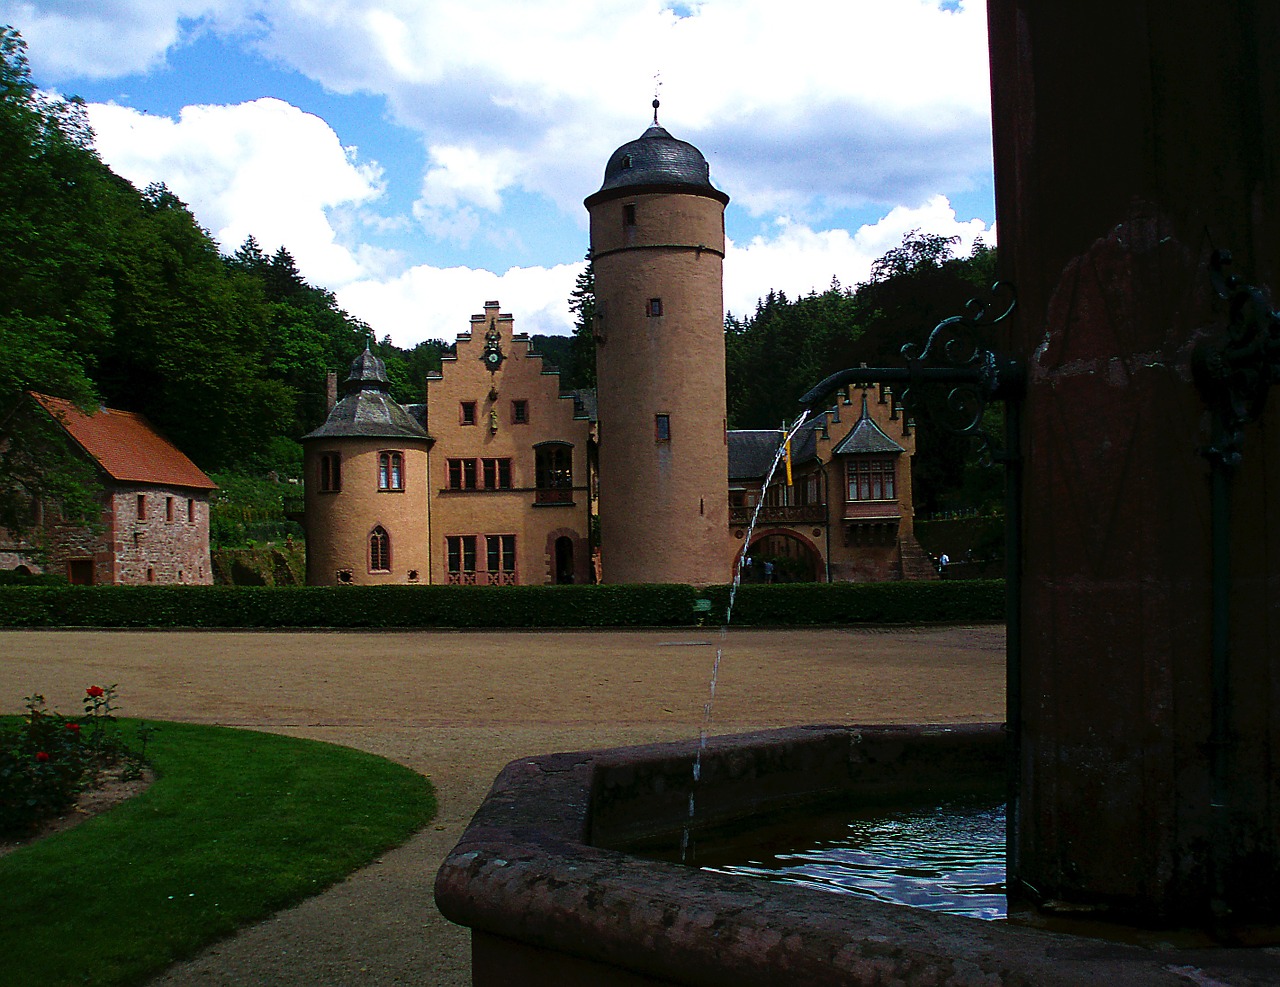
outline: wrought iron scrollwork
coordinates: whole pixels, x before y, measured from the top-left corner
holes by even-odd
[[[1267,294],[1262,288],[1244,283],[1237,275],[1228,272],[1233,259],[1227,250],[1215,250],[1210,258],[1209,275],[1216,296],[1228,304],[1228,325],[1219,338],[1199,343],[1193,355],[1193,368],[1198,388],[1215,417],[1214,439],[1204,453],[1207,458],[1229,468],[1240,465],[1244,427],[1262,417],[1270,387],[1280,381],[1280,313],[1272,309]]]
[[[992,286],[989,297],[971,299],[966,305],[964,314],[948,318],[934,327],[923,349],[914,344],[904,344],[900,352],[908,364],[908,387],[899,394],[908,411],[918,399],[914,392],[922,384],[952,384],[940,405],[931,404],[933,423],[955,434],[969,438],[983,465],[1008,457],[1011,450],[1002,449],[984,426],[985,411],[992,400],[1001,400],[1018,393],[1024,380],[1021,365],[1016,359],[1000,356],[984,345],[983,334],[1010,316],[1016,306],[1016,292],[1007,282],[998,282]]]

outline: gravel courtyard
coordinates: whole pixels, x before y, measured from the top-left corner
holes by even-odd
[[[716,649],[724,649],[711,727],[712,734],[811,723],[966,722],[1003,719],[1004,628],[985,625],[912,629],[733,630],[723,640],[719,631],[681,629],[608,632],[0,632],[0,713],[20,712],[23,697],[38,691],[63,713],[77,712],[86,685],[117,683],[124,715],[246,727],[344,744],[386,756],[428,775],[437,788],[440,815],[424,832],[327,892],[241,932],[153,981],[156,985],[469,985],[469,935],[440,917],[430,895],[435,872],[505,763],[523,755],[697,737]]]

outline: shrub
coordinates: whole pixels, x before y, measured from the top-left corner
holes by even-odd
[[[115,727],[115,686],[103,687],[94,685],[86,690],[83,715],[70,719],[48,709],[44,696],[37,694],[24,698],[25,714],[19,726],[0,734],[0,834],[26,833],[72,806],[80,792],[110,768],[120,768],[125,776],[141,771],[142,755],[127,748]]]
[[[422,627],[487,628],[642,627],[717,625],[724,621],[729,593],[727,585],[698,589],[684,585],[531,586],[495,587],[402,585],[377,587],[197,586],[81,587],[0,587],[0,627],[78,626],[83,627]],[[813,626],[870,623],[896,624],[998,620],[1004,617],[1004,582],[995,580],[876,583],[744,585],[739,591],[732,616],[733,625]],[[697,600],[711,600],[710,609],[695,609]]]

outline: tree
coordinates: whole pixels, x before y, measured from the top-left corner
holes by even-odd
[[[577,277],[568,304],[575,317],[574,327],[569,348],[569,358],[561,369],[561,384],[563,389],[594,388],[597,384],[595,354],[594,324],[596,312],[596,303],[593,262],[588,250],[585,269]]]
[[[0,190],[0,525],[19,537],[33,533],[33,502],[59,500],[67,520],[84,521],[95,515],[96,480],[69,448],[60,430],[28,409],[24,391],[36,390],[67,398],[88,409],[97,399],[91,376],[93,350],[112,333],[108,316],[109,286],[101,271],[110,246],[108,232],[101,221],[100,204],[111,175],[96,156],[82,103],[42,96],[31,81],[22,38],[11,28],[0,29]]]

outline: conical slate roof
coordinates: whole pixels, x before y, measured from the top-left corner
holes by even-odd
[[[692,144],[675,138],[657,123],[655,111],[655,121],[640,137],[621,146],[609,157],[601,188],[586,199],[585,203],[589,208],[596,202],[646,188],[673,189],[711,196],[725,203],[729,201],[728,195],[714,188],[709,177],[709,165],[700,151]]]
[[[903,447],[883,432],[869,415],[866,392],[863,392],[861,414],[854,427],[832,451],[833,455],[869,453],[901,453],[905,451]]]
[[[324,424],[302,437],[303,441],[326,438],[355,437],[380,437],[424,440],[429,437],[421,424],[402,406],[391,398],[389,392],[390,384],[383,361],[367,349],[352,362],[349,375],[342,387],[344,395],[334,406]]]

